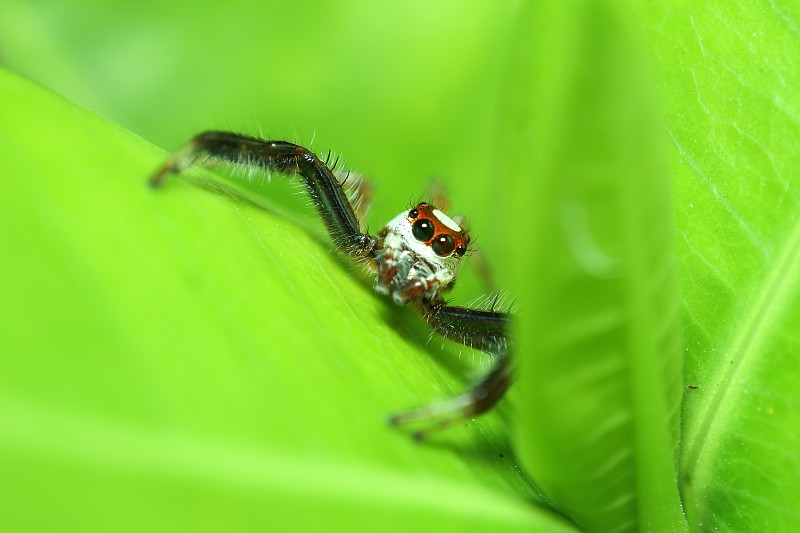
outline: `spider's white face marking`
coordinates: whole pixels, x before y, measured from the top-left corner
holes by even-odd
[[[458,267],[461,258],[453,254],[452,257],[440,257],[433,250],[430,244],[420,241],[414,237],[412,223],[408,220],[407,211],[396,217],[386,225],[388,231],[385,243],[387,248],[395,248],[406,251],[423,259],[430,265],[440,267],[435,270],[443,268],[454,270]]]
[[[434,298],[439,292],[448,289],[455,278],[468,243],[469,238],[459,225],[439,210],[423,202],[410,211],[401,213],[387,224],[379,235],[383,238],[383,249],[377,258],[378,266],[378,279],[375,287],[378,292],[391,295],[395,301],[401,304],[420,297]]]
[[[433,215],[438,218],[441,223],[455,232],[462,232],[461,227],[454,221],[442,212],[439,210],[434,208],[432,211]]]

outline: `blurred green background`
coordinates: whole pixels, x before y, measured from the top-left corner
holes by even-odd
[[[225,5],[152,2],[99,4],[95,2],[10,2],[4,2],[0,56],[4,64],[169,151],[202,130],[218,128],[284,138],[341,154],[352,167],[375,178],[376,186],[371,226],[379,226],[425,192],[426,185],[434,177],[444,182],[455,206],[463,206],[481,234],[492,231],[490,202],[466,201],[492,197],[497,180],[492,153],[501,125],[498,118],[498,90],[506,67],[515,7],[513,3],[464,6],[457,2],[404,2],[401,6],[366,2],[236,2]]]
[[[0,9],[0,114],[0,248],[0,468],[6,479],[0,520],[14,530],[348,529],[625,530],[793,530],[799,525],[800,469],[794,456],[800,442],[799,358],[800,196],[796,187],[800,107],[800,7],[769,2],[719,6],[686,0],[465,3],[288,2],[170,3],[31,2],[6,0]],[[486,363],[486,357],[430,337],[418,318],[375,297],[365,276],[335,258],[312,209],[290,184],[191,172],[156,193],[143,184],[165,153],[205,129],[225,129],[296,141],[322,152],[332,150],[375,181],[373,208],[366,221],[374,232],[438,180],[467,219],[497,282],[517,299],[520,383],[496,411],[417,444],[383,425],[387,413],[459,392]],[[486,290],[469,264],[452,298],[463,305]]]

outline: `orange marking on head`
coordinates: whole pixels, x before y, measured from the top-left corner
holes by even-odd
[[[434,230],[430,238],[424,241],[427,245],[432,247],[435,252],[443,257],[449,256],[455,254],[463,256],[470,241],[469,235],[462,229],[456,230],[441,220],[434,212],[438,212],[445,216],[442,212],[429,204],[424,202],[419,204],[408,213],[408,218],[412,223],[416,220],[425,219],[431,221]],[[452,239],[453,247],[449,253],[440,254],[436,249],[446,251],[449,247],[451,241],[447,238]]]

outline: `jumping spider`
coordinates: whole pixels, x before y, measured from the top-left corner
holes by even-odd
[[[428,427],[414,433],[417,438],[451,423],[483,413],[499,401],[510,385],[511,373],[506,332],[509,321],[509,313],[492,309],[474,309],[448,305],[442,295],[453,287],[459,267],[470,243],[469,235],[458,223],[428,203],[422,203],[394,218],[375,236],[362,232],[360,222],[344,188],[346,177],[341,181],[327,163],[305,148],[285,141],[270,141],[232,133],[211,131],[199,134],[173,153],[156,172],[149,183],[158,187],[169,174],[178,173],[193,165],[208,165],[224,162],[263,169],[291,176],[299,175],[336,246],[343,253],[358,262],[367,265],[376,275],[375,290],[392,298],[398,305],[412,304],[434,330],[445,337],[493,356],[493,365],[487,375],[465,393],[445,401],[392,415],[389,422],[394,425],[421,422]]]

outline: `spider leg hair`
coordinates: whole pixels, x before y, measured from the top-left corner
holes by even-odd
[[[359,173],[350,171],[334,171],[334,173],[343,188],[358,219],[364,221],[371,205],[373,187],[370,179]]]
[[[443,302],[421,302],[419,306],[424,318],[438,333],[449,339],[495,356],[490,371],[476,384],[462,394],[450,399],[420,408],[398,413],[389,418],[390,425],[400,425],[416,422],[424,422],[428,426],[413,433],[414,438],[421,439],[429,434],[461,420],[471,418],[492,408],[503,396],[511,384],[512,371],[506,334],[509,321],[508,313],[489,310],[480,310],[463,307],[449,306]]]
[[[228,132],[210,131],[197,135],[170,155],[149,181],[153,187],[161,185],[168,175],[178,173],[196,164],[207,164],[221,161],[248,166],[257,166],[266,170],[288,175],[299,175],[320,216],[323,220],[332,239],[337,246],[355,259],[363,259],[374,256],[377,239],[361,232],[359,220],[342,186],[330,168],[317,155],[298,145],[284,141],[270,141]]]

